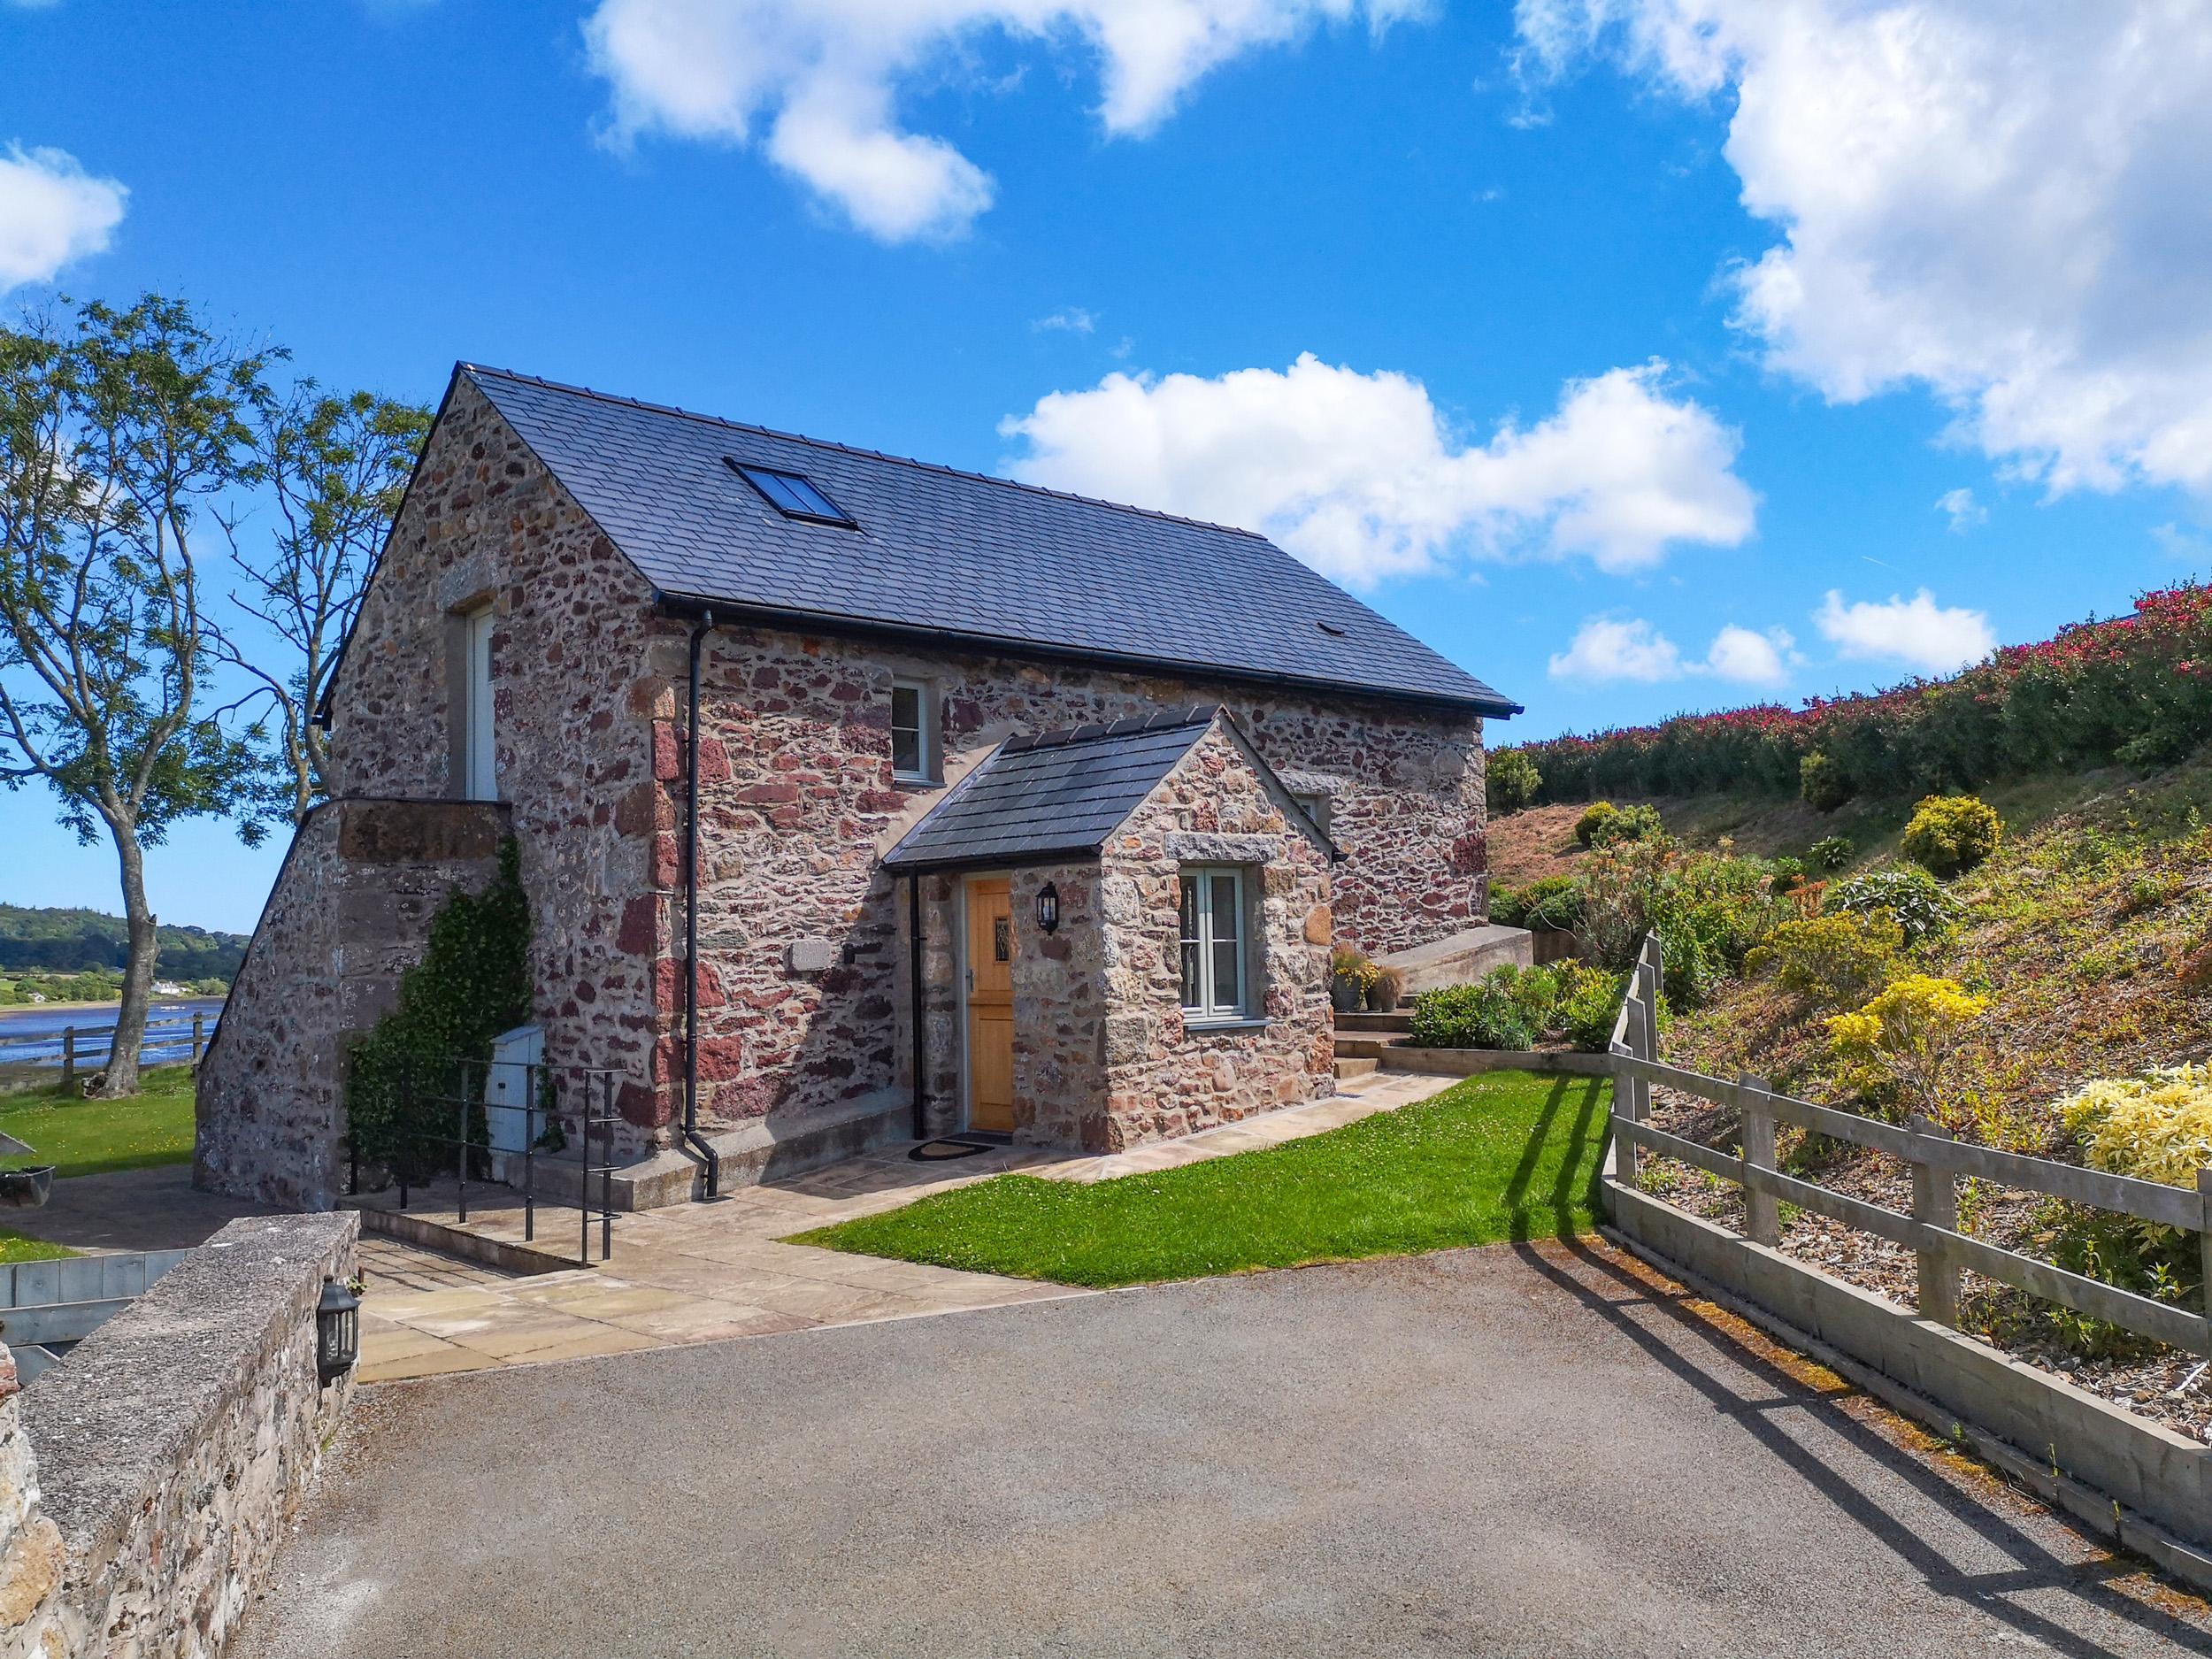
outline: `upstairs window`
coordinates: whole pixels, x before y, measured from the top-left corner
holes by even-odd
[[[1183,1009],[1187,1020],[1194,1023],[1243,1019],[1249,1010],[1247,964],[1243,871],[1233,868],[1191,865],[1182,871],[1180,879],[1180,949]]]
[[[494,709],[492,640],[495,616],[490,603],[487,603],[459,616],[455,677],[457,682],[457,792],[463,800],[494,801],[499,799],[493,726]]]
[[[761,466],[726,457],[726,463],[771,505],[788,519],[856,528],[856,522],[804,475]]]
[[[894,776],[900,781],[910,783],[935,782],[938,764],[934,701],[930,686],[917,680],[895,680],[893,686],[891,706],[891,738]]]
[[[1294,795],[1294,801],[1325,837],[1332,833],[1333,795],[1324,792],[1307,793],[1302,792]]]

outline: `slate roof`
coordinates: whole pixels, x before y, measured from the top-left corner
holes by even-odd
[[[1205,733],[1218,710],[1212,705],[1163,710],[1151,716],[1010,739],[962,779],[883,858],[883,866],[894,872],[1031,862],[1055,857],[1093,856]]]
[[[664,599],[711,603],[790,621],[875,627],[1081,658],[1454,703],[1488,715],[1518,713],[1519,707],[1256,534],[599,394],[465,363],[456,369],[479,388]],[[728,459],[803,474],[858,522],[856,529],[784,518],[731,470]]]

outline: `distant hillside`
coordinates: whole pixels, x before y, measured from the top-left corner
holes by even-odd
[[[76,972],[96,969],[121,969],[128,955],[124,918],[87,909],[21,907],[0,903],[0,973],[33,972]],[[249,941],[248,936],[187,926],[160,926],[157,972],[164,979],[232,979],[238,970]]]

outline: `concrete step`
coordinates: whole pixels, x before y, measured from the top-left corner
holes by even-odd
[[[1365,1057],[1339,1057],[1335,1062],[1335,1071],[1338,1080],[1343,1082],[1375,1073],[1379,1068],[1379,1060]]]
[[[1340,1034],[1378,1033],[1404,1033],[1410,1030],[1412,1016],[1409,1010],[1402,1009],[1390,1012],[1336,1013],[1333,1016],[1335,1028]]]
[[[1378,1035],[1363,1037],[1340,1036],[1334,1041],[1334,1055],[1340,1060],[1364,1059],[1379,1061],[1385,1057],[1392,1045],[1392,1033],[1386,1033]]]

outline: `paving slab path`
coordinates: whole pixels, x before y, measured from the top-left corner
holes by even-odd
[[[1307,1137],[1433,1096],[1454,1079],[1383,1072],[1338,1095],[1124,1154],[1090,1157],[1010,1145],[944,1161],[914,1161],[907,1142],[798,1176],[736,1190],[721,1200],[617,1216],[611,1257],[590,1267],[526,1276],[477,1267],[365,1234],[361,1379],[371,1382],[559,1361],[657,1347],[930,1315],[1090,1293],[1034,1281],[887,1260],[782,1242],[789,1234],[890,1208],[1009,1171],[1082,1182],[1161,1171]],[[513,1244],[524,1241],[524,1213],[514,1193],[492,1187],[472,1198],[467,1230]],[[541,1206],[532,1242],[540,1249],[578,1252],[577,1210]],[[459,1225],[449,1185],[411,1193],[411,1214]]]
[[[231,1651],[241,1659],[435,1655],[1180,1656],[1706,1657],[2212,1655],[2208,1612],[1961,1461],[1942,1456],[1868,1401],[1601,1246],[1544,1244],[1297,1270],[434,1379],[364,1390],[291,1543]]]

